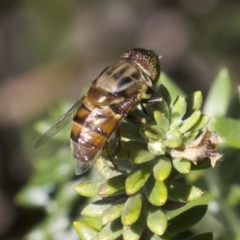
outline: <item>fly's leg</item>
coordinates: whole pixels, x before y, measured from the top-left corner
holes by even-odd
[[[145,118],[141,117],[137,117],[130,114],[128,114],[125,118],[130,121],[133,122],[143,124],[147,123],[146,122]]]
[[[116,160],[120,152],[121,148],[121,132],[119,127],[118,127],[115,134],[116,134],[116,140],[115,151],[114,156]]]
[[[141,100],[141,104],[145,103],[148,104],[154,104],[161,103],[163,99],[160,97],[155,97],[157,98],[143,99]]]
[[[142,99],[140,103],[143,113],[147,116],[149,116],[149,115],[144,105],[143,106],[144,102],[146,104],[157,104],[162,102],[162,98],[158,97],[157,98],[147,99]],[[142,124],[145,124],[146,123],[146,119],[143,117],[139,117],[133,116],[130,114],[129,114],[124,118],[126,118],[130,121]]]
[[[118,169],[118,168],[117,164],[113,161],[112,156],[110,150],[108,146],[108,144],[106,144],[105,148],[107,152],[107,154],[114,167]]]

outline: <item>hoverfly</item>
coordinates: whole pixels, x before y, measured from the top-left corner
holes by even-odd
[[[73,120],[70,141],[73,156],[77,161],[76,174],[81,174],[88,170],[94,163],[109,139],[115,133],[121,122],[128,114],[128,113],[138,105],[143,98],[143,94],[157,81],[160,75],[160,66],[158,56],[153,51],[137,48],[129,50],[122,54],[119,61],[105,68],[93,82],[87,93],[51,127],[36,143],[35,147],[39,147],[55,135],[71,120]]]

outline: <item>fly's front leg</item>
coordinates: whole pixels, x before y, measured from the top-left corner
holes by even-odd
[[[157,98],[143,99],[141,100],[141,104],[145,103],[148,104],[156,104],[161,103],[163,99],[160,97],[155,97]]]
[[[149,115],[146,108],[145,108],[144,104],[158,104],[162,102],[162,98],[158,97],[154,98],[148,99],[142,99],[140,103],[143,113],[147,116],[149,116]]]

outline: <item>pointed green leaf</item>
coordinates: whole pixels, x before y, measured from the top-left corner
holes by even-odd
[[[170,117],[170,105],[169,107],[170,102],[168,103],[166,99],[165,99],[163,95],[160,94],[160,95],[162,98],[162,102],[157,105],[153,106],[153,108],[155,111],[159,111],[160,112],[165,116],[168,121],[169,121]],[[154,120],[156,121],[159,126],[160,124],[161,123],[157,121],[157,119]],[[163,86],[162,84],[161,86]],[[155,119],[155,116],[154,117]]]
[[[196,235],[192,237],[185,239],[188,240],[213,240],[213,233],[211,232],[206,232],[208,233],[204,233]]]
[[[124,198],[124,202],[121,198],[121,200],[115,203],[109,208],[104,211],[102,215],[102,224],[105,225],[113,221],[119,217],[120,217],[124,206],[125,200]]]
[[[99,188],[101,184],[105,182],[104,180],[91,180],[87,181],[84,181],[79,183],[74,189],[77,193],[81,195],[87,197],[91,197],[99,195],[97,194],[98,188]]]
[[[91,227],[99,231],[100,231],[103,225],[101,219],[101,217],[92,217],[84,216],[84,219],[87,224]]]
[[[73,223],[75,230],[80,238],[83,240],[86,240],[93,239],[97,236],[98,232],[99,231],[97,231],[91,227],[86,223],[82,221],[78,221],[80,222],[75,222]]]
[[[187,210],[175,217],[169,220],[168,225],[168,232],[172,235],[174,235],[190,228],[200,221],[205,214],[207,210],[207,205],[200,205],[191,208]]]
[[[183,91],[164,73],[161,73],[160,81],[161,83],[162,84],[167,88],[170,93],[171,98],[174,99],[179,95],[183,96],[185,95]]]
[[[172,109],[171,116],[171,123],[178,122],[182,119],[186,112],[187,106],[187,105],[186,101],[184,97],[178,96],[178,97]]]
[[[91,217],[101,217],[104,211],[110,207],[111,207],[112,204],[111,203],[104,200],[99,200],[97,201],[96,201],[88,205],[81,211],[81,215]]]
[[[229,74],[227,69],[223,68],[219,73],[213,83],[206,99],[203,112],[210,116],[215,117],[224,117],[227,111],[230,99],[231,93],[231,82]]]
[[[100,232],[97,239],[100,240],[114,240],[118,238],[118,237],[122,235],[122,225],[120,220],[118,219],[106,225]]]
[[[187,202],[195,200],[201,197],[203,193],[203,191],[202,190],[194,186],[188,185],[184,183],[172,183],[168,184],[168,198],[171,200],[179,202]]]
[[[217,131],[221,136],[224,140],[226,145],[237,148],[240,148],[240,120],[236,120],[228,118],[217,118],[219,119],[215,119],[213,123]]]
[[[189,117],[194,111],[202,109],[201,108],[203,99],[202,94],[200,91],[197,91],[191,94],[186,97],[187,106],[187,110],[185,116],[185,117]]]
[[[190,128],[189,131],[194,132],[200,130],[205,127],[206,127],[209,122],[211,118],[212,117],[207,116],[209,115],[201,114],[200,118],[198,120],[193,126],[193,127]]]
[[[158,110],[156,110],[152,113],[154,114],[154,118],[158,126],[165,132],[168,130],[169,126],[169,120],[164,113]]]
[[[182,134],[183,133],[187,131],[197,123],[201,115],[201,111],[199,110],[196,111],[189,117],[183,121],[181,127],[180,125],[179,130]]]

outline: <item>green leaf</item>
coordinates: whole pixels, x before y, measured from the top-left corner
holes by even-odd
[[[81,215],[91,217],[101,217],[104,211],[110,207],[112,206],[111,202],[103,200],[98,200],[88,205],[81,211]]]
[[[191,94],[186,97],[187,109],[185,116],[185,118],[191,115],[194,111],[202,109],[201,108],[203,99],[202,94],[200,91],[197,91]]]
[[[145,125],[144,131],[144,135],[145,134],[147,138],[154,140],[165,139],[165,133],[166,133],[164,129],[160,126],[156,125]]]
[[[154,165],[153,170],[154,178],[159,181],[162,181],[166,179],[170,175],[172,168],[172,164],[170,160],[170,159],[165,156],[160,156],[159,159],[157,159]]]
[[[78,221],[80,222],[74,222],[73,224],[76,231],[78,235],[82,240],[86,240],[93,239],[97,236],[98,232],[99,231],[97,231],[91,227],[86,223],[82,221]]]
[[[205,158],[203,159],[196,164],[193,164],[192,162],[191,171],[195,171],[207,169],[211,167],[211,163],[208,158]]]
[[[217,117],[224,117],[227,111],[230,99],[231,93],[231,82],[229,74],[227,69],[223,68],[219,73],[213,83],[206,99],[203,112],[210,116]]]
[[[122,231],[123,231],[122,225],[120,219],[118,219],[106,225],[100,232],[97,239],[111,240],[115,240],[116,239],[120,236],[122,235]]]
[[[167,88],[170,93],[172,99],[174,99],[179,95],[183,96],[185,95],[183,91],[164,73],[161,73],[160,81],[161,83],[162,84]]]
[[[239,119],[240,117],[240,86],[239,84],[237,91],[238,91],[236,95],[232,97],[231,103],[228,109],[227,116],[234,119]]]
[[[186,112],[187,106],[187,105],[186,101],[184,97],[178,97],[172,109],[171,116],[171,123],[177,121],[177,122],[181,122],[182,119]]]
[[[110,207],[105,210],[102,215],[102,224],[105,225],[113,221],[119,217],[120,217],[124,206],[124,204],[126,200],[125,198],[123,199],[119,200],[121,201],[116,202]]]
[[[191,116],[184,120],[179,128],[179,130],[182,134],[183,133],[187,131],[197,123],[200,118],[201,114],[201,112],[202,111],[198,110],[194,112]]]
[[[200,189],[194,186],[188,185],[184,183],[179,183],[173,182],[175,183],[169,183],[168,186],[168,198],[171,200],[179,202],[189,202],[197,199],[201,197],[203,193],[204,192]]]
[[[158,235],[163,235],[167,227],[168,223],[167,224],[167,219],[165,214],[159,207],[149,206],[147,216],[147,225],[152,232]]]
[[[165,234],[161,236],[159,236],[155,234],[153,234],[150,238],[149,240],[170,240],[172,239],[168,236],[165,236]]]
[[[120,190],[124,189],[125,185],[126,175],[120,175],[113,177],[103,182],[98,189],[98,195],[101,196],[107,196],[112,194]]]
[[[172,235],[174,235],[185,230],[189,229],[201,220],[205,214],[207,210],[207,205],[198,205],[200,206],[196,206],[189,209],[175,217],[169,220],[168,225],[168,232]]]
[[[151,153],[152,155],[153,153],[153,156],[157,155],[157,156],[165,154],[166,148],[166,142],[160,139],[159,141],[153,140],[150,139],[148,143],[148,148]]]
[[[90,197],[97,196],[98,188],[106,181],[102,180],[91,180],[87,181],[84,181],[79,183],[74,189],[77,193],[81,195],[86,197]]]
[[[110,160],[106,160],[103,156],[99,157],[95,165],[96,165],[98,171],[101,176],[105,179],[109,179],[111,178],[122,174],[113,164]]]
[[[156,120],[157,126],[159,126],[164,132],[168,132],[167,131],[169,127],[169,120],[164,113],[158,110],[154,110],[153,114],[154,116],[155,122]]]
[[[181,158],[174,158],[172,162],[175,169],[179,172],[183,174],[185,174],[189,173],[189,172],[191,169],[191,161]]]
[[[166,99],[165,99],[163,95],[160,94],[161,98],[162,96],[162,100],[158,105],[154,105],[153,107],[154,111],[157,111],[161,112],[166,119],[163,120],[165,127],[166,125],[166,120],[170,121],[169,120],[170,116],[170,109],[169,104],[171,103],[168,103]],[[160,121],[157,121],[159,120],[155,118],[155,115],[154,118],[157,124],[160,125]],[[163,85],[161,85],[162,87],[163,89]]]
[[[91,227],[99,231],[100,231],[103,225],[101,219],[101,217],[94,217],[84,216],[84,219],[87,224]]]
[[[193,126],[193,127],[190,128],[189,131],[194,132],[200,130],[206,126],[209,122],[211,118],[212,117],[207,116],[209,115],[201,114],[200,118],[198,120]]]
[[[164,181],[155,181],[155,179],[154,178],[150,178],[144,187],[146,197],[150,203],[156,206],[161,206],[165,204],[167,200],[168,195],[168,191],[166,185]]]
[[[144,218],[139,218],[137,221],[130,226],[124,226],[123,229],[123,239],[136,240],[140,239],[142,232],[144,228],[145,223]]]
[[[219,134],[224,140],[226,145],[230,146],[231,147],[240,148],[240,120],[236,120],[228,118],[218,118],[213,120],[215,121],[213,122],[214,126]]]
[[[124,205],[124,207],[121,216],[122,225],[127,226],[131,225],[137,221],[140,215],[142,207],[142,195],[140,194],[136,194],[132,196],[128,198],[128,199]]]
[[[213,240],[213,233],[209,232],[205,233],[199,234],[198,235],[185,239],[187,240]]]
[[[139,191],[143,186],[148,179],[151,173],[151,166],[147,164],[143,164],[136,166],[133,170],[128,176],[125,183],[125,189],[128,195],[131,195]]]
[[[148,151],[146,143],[138,142],[134,141],[130,141],[125,143],[127,147],[129,150],[130,160],[131,162],[139,164],[142,163],[149,161],[151,161],[155,156],[154,154]]]
[[[141,134],[140,134],[138,125],[134,124],[130,122],[122,122],[120,127],[121,129],[121,137],[125,139],[128,139],[138,141],[140,138],[141,140]]]
[[[181,146],[182,144],[182,136],[181,132],[175,129],[173,130],[168,131],[166,137],[167,137],[166,144],[169,148],[176,148]]]

